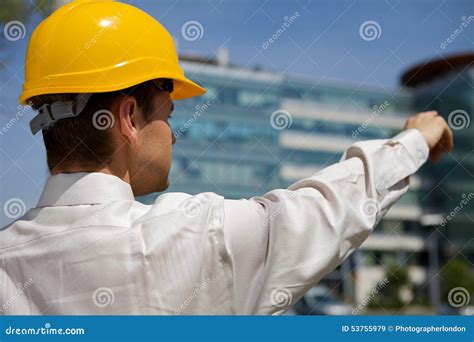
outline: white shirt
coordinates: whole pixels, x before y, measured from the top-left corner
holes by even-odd
[[[0,231],[0,314],[278,314],[289,308],[309,289],[338,265],[365,240],[373,228],[390,207],[408,189],[408,179],[427,159],[428,147],[419,130],[408,130],[389,140],[375,140],[356,143],[346,151],[340,162],[292,185],[287,189],[274,190],[262,196],[239,200],[226,200],[215,193],[204,193],[193,196],[182,193],[167,193],[158,197],[153,205],[136,202],[129,184],[114,176],[98,173],[59,174],[49,178],[37,206],[11,225]]]

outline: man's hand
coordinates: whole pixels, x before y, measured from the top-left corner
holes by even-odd
[[[427,112],[421,112],[409,118],[405,125],[405,129],[416,129],[420,131],[429,145],[430,153],[430,159],[434,162],[438,162],[440,159],[442,154],[451,152],[453,147],[453,135],[451,130],[444,119],[435,111],[431,111]]]

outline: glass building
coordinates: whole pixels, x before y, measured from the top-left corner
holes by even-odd
[[[427,107],[445,112],[459,105],[461,97],[471,113],[473,104],[472,87],[460,80],[454,83],[443,77],[438,83],[421,88],[405,87],[390,93],[384,89],[350,86],[345,83],[330,82],[286,76],[258,69],[245,69],[230,65],[220,58],[209,60],[189,56],[181,58],[183,67],[189,76],[207,88],[207,93],[199,98],[177,102],[171,121],[177,141],[175,145],[169,191],[193,193],[212,191],[229,198],[248,198],[278,188],[284,188],[302,178],[310,176],[319,170],[339,161],[344,150],[358,140],[389,138],[401,130],[408,116]],[[348,303],[360,303],[387,274],[389,265],[395,264],[408,270],[411,279],[420,290],[415,297],[428,299],[435,304],[439,302],[439,284],[430,280],[439,266],[440,246],[429,242],[432,232],[427,226],[433,225],[433,217],[439,219],[452,204],[445,197],[427,193],[440,176],[457,161],[444,158],[442,169],[426,167],[422,174],[411,177],[411,188],[389,212],[364,244],[336,270],[323,279],[322,283],[335,290],[337,297]],[[453,171],[456,182],[449,181],[447,188],[455,203],[472,184],[472,169],[466,170],[474,161],[474,155],[466,156],[455,150],[456,160],[471,160]],[[465,154],[472,150],[472,139],[466,129],[457,139],[464,139]],[[447,87],[443,99],[431,97],[439,92],[436,87]],[[462,79],[472,82],[473,72],[472,67]],[[140,199],[144,202],[154,201],[156,194]],[[459,229],[448,234],[466,236]],[[473,222],[467,222],[464,229],[466,234]]]
[[[418,65],[406,71],[402,77],[402,83],[412,94],[412,105],[415,111],[435,110],[446,119],[454,134],[454,149],[450,155],[444,155],[439,165],[433,167],[429,164],[422,169],[423,183],[420,201],[424,212],[429,217],[435,217],[434,221],[427,224],[430,237],[428,244],[432,246],[433,253],[439,261],[439,265],[432,265],[432,280],[434,291],[439,287],[439,279],[436,275],[436,267],[442,268],[453,259],[461,259],[471,266],[471,271],[474,263],[474,242],[472,238],[474,230],[474,210],[471,202],[474,198],[474,127],[471,123],[471,117],[474,107],[474,54],[463,54],[447,58],[443,58]],[[435,305],[437,297],[433,294]]]

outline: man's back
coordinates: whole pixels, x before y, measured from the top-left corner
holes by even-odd
[[[176,193],[161,196],[155,205],[146,205],[136,202],[128,185],[116,177],[98,173],[79,173],[75,174],[63,174],[50,178],[37,208],[31,210],[22,218],[0,232],[0,277],[1,281],[0,302],[4,303],[2,309],[4,314],[179,314],[215,313],[231,314],[230,294],[226,277],[229,267],[223,258],[219,258],[220,248],[225,248],[222,238],[223,216],[223,197],[209,193],[193,196]]]

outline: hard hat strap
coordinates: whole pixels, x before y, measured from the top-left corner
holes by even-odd
[[[48,128],[57,121],[61,119],[78,116],[84,109],[92,94],[79,94],[74,101],[57,101],[50,104],[43,104],[38,110],[38,114],[30,122],[30,128],[33,135],[34,135],[40,130],[44,130]]]

